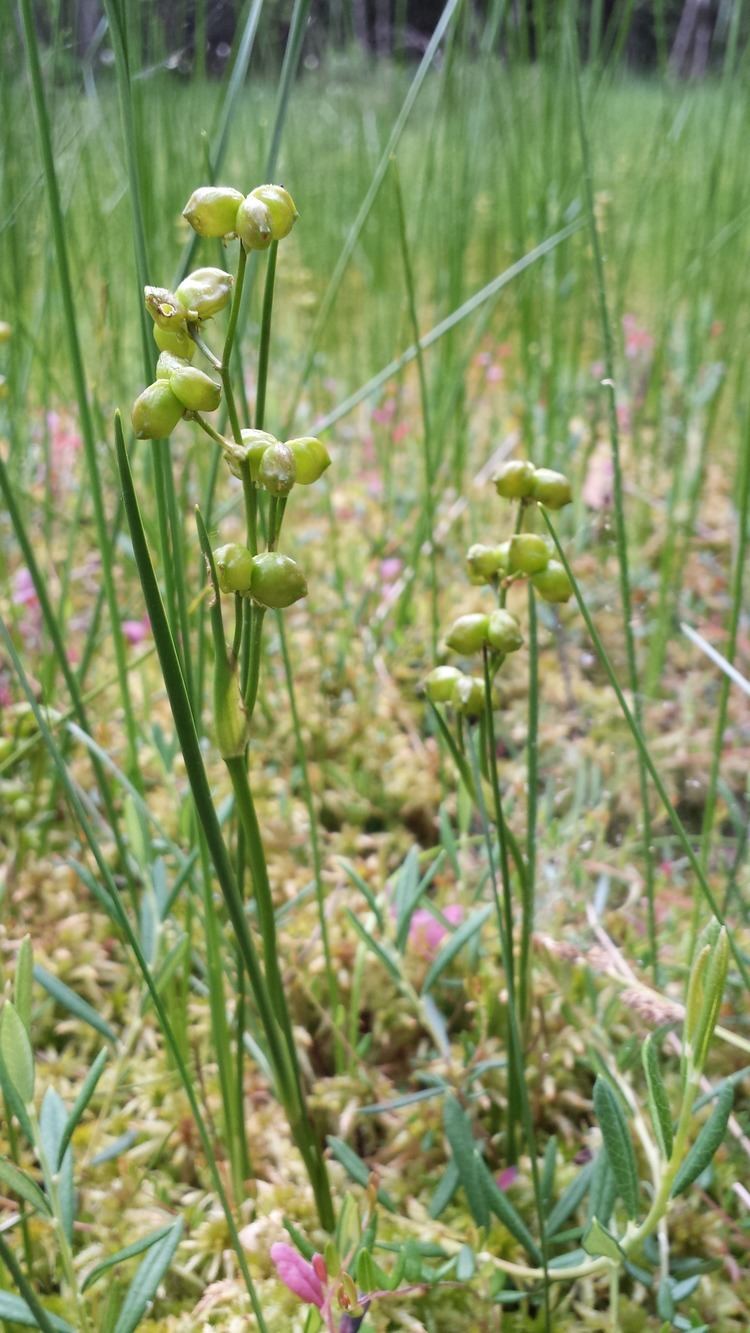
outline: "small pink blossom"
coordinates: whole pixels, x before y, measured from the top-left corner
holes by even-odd
[[[418,909],[412,916],[409,929],[409,944],[414,951],[425,958],[433,958],[449,931],[428,909]],[[442,914],[450,925],[457,926],[463,918],[463,909],[460,904],[450,904],[443,909]]]
[[[485,378],[488,383],[498,383],[503,379],[504,375],[502,367],[493,363],[488,366],[485,373]]]
[[[271,1246],[270,1254],[280,1279],[287,1287],[303,1301],[322,1309],[325,1301],[325,1293],[319,1272],[322,1266],[314,1260],[322,1260],[322,1256],[315,1255],[313,1264],[304,1259],[295,1248],[283,1242],[277,1242]]]
[[[146,616],[139,620],[129,619],[122,621],[122,630],[125,640],[132,645],[137,645],[143,642],[149,635],[151,631],[150,622]]]
[[[511,1165],[500,1172],[496,1178],[496,1184],[500,1190],[505,1191],[515,1182],[519,1175],[519,1171],[517,1165]]]
[[[410,425],[406,422],[402,422],[394,426],[391,435],[392,443],[397,444],[406,438],[407,438],[410,432]]]
[[[373,409],[372,414],[372,419],[379,424],[388,424],[392,419],[396,410],[396,402],[395,398],[391,397],[384,400],[381,405]]]
[[[392,583],[398,578],[402,571],[403,567],[403,562],[397,557],[389,557],[382,560],[380,564],[380,576],[384,583]]]
[[[38,598],[31,574],[25,566],[18,569],[14,575],[13,584],[12,601],[16,606],[33,607],[38,606]]]

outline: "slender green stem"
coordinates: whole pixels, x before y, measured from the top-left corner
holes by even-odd
[[[528,1090],[526,1083],[521,1035],[513,987],[508,984],[509,1052],[509,1066],[512,1070],[520,1107],[522,1125],[531,1167],[532,1181],[543,1262],[544,1285],[543,1290],[545,1331],[550,1333],[551,1327],[550,1292],[548,1266],[548,1250],[545,1221],[545,1212],[538,1161],[536,1138]],[[501,926],[502,914],[492,843],[476,749],[469,729],[467,740],[475,782],[478,808],[487,850],[488,862],[503,956],[503,965],[507,977],[512,976],[512,938],[508,939]],[[493,782],[493,798],[502,815],[502,810],[499,784]],[[485,692],[490,678],[485,667]],[[485,695],[485,707],[491,709],[491,703]]]
[[[536,855],[538,793],[538,751],[539,695],[538,646],[536,594],[530,580],[528,586],[529,659],[527,757],[527,820],[526,843],[526,874],[523,888],[519,975],[519,1012],[522,1032],[527,1031],[531,1005],[531,942],[535,910]]]
[[[559,558],[569,577],[579,609],[598,656],[617,698],[621,710],[632,735],[641,761],[647,770],[690,865],[699,887],[712,913],[721,924],[725,924],[724,916],[709,884],[682,822],[670,799],[660,775],[653,761],[636,718],[628,705],[600,636],[594,624],[578,583],[563,549],[547,511],[540,507],[545,522],[556,546]],[[732,933],[728,929],[728,938],[735,961],[746,986],[750,988],[750,974],[742,952],[737,946]]]
[[[270,348],[272,316],[278,244],[275,240],[271,245],[268,256],[262,311],[258,367],[258,374],[255,409],[255,429],[264,430]]]
[[[240,423],[235,402],[231,378],[231,358],[234,345],[247,265],[247,258],[244,247],[240,246],[239,257],[228,326],[221,360],[220,369],[224,392],[225,401],[235,443],[241,446],[242,440]]]
[[[581,148],[586,205],[594,264],[605,369],[604,385],[607,398],[613,477],[613,493],[620,590],[628,675],[637,726],[643,728],[638,666],[634,635],[628,552],[615,380],[615,348],[608,303],[602,250],[596,218],[591,152],[583,102],[577,40],[569,25],[568,36],[574,79],[579,135]],[[656,928],[654,874],[651,823],[647,773],[640,750],[638,756],[639,785],[643,825],[642,832],[647,904],[647,922],[651,968],[655,983],[659,982],[658,936]]]
[[[63,1213],[57,1164],[48,1160],[44,1145],[44,1141],[34,1105],[27,1108],[34,1139],[34,1145],[40,1164],[54,1220],[56,1241],[64,1278],[68,1288],[82,1333],[89,1333],[91,1326],[82,1298],[75,1270],[71,1245],[67,1232],[65,1219]]]
[[[334,1057],[337,1070],[342,1071],[346,1062],[346,1053],[339,1034],[339,993],[333,964],[325,906],[325,898],[318,822],[302,733],[291,662],[282,613],[278,611],[276,617],[294,733],[297,759],[301,774],[304,797],[308,815],[317,907],[324,957],[329,1003],[329,1015],[334,1035]]]

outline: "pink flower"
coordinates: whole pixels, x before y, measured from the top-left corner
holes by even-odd
[[[511,1165],[500,1172],[496,1178],[496,1183],[500,1190],[505,1191],[513,1184],[518,1177],[519,1171],[517,1165]]]
[[[410,427],[408,422],[402,422],[394,426],[391,436],[392,442],[396,445],[406,438],[407,438],[410,432]]]
[[[485,376],[487,383],[498,383],[503,379],[504,373],[502,367],[493,363],[488,366],[486,370]]]
[[[387,557],[380,562],[380,576],[385,583],[393,583],[399,576],[403,567],[402,561],[397,557]]]
[[[320,1263],[315,1265],[305,1260],[295,1248],[283,1242],[278,1242],[271,1246],[270,1255],[281,1281],[304,1302],[323,1308],[325,1300],[324,1288],[318,1271],[322,1268]],[[321,1260],[322,1256],[315,1255],[315,1260]]]
[[[134,620],[130,619],[122,621],[122,630],[125,640],[132,645],[137,645],[144,641],[150,634],[150,622],[146,616],[139,620]]]
[[[372,414],[372,419],[379,424],[388,424],[392,419],[396,410],[396,402],[395,398],[391,397],[385,400],[381,405],[373,409]]]
[[[19,606],[34,607],[38,606],[38,599],[31,574],[26,567],[21,567],[16,571],[13,581],[13,587],[12,600],[14,604]]]
[[[448,932],[446,927],[428,909],[418,909],[412,916],[409,929],[409,945],[424,958],[433,958]],[[460,904],[450,904],[441,912],[450,925],[458,925],[463,918],[463,909]]]

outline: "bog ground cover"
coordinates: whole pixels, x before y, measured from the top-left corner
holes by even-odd
[[[632,7],[541,7],[527,24],[500,4],[482,18],[449,2],[414,59],[325,44],[304,3],[286,16],[283,37],[259,4],[242,10],[225,70],[208,76],[169,46],[159,16],[111,0],[85,57],[75,61],[65,21],[23,1],[3,30],[0,405],[0,969],[0,1317],[4,1326],[70,1330],[737,1329],[748,1327],[747,622],[743,607],[750,463],[747,381],[747,62],[742,6],[725,6],[705,78],[680,78],[661,40],[650,72],[627,65]]]

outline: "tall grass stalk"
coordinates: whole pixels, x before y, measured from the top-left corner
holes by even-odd
[[[579,136],[582,158],[586,209],[593,256],[606,378],[604,384],[607,401],[613,476],[613,492],[621,603],[629,685],[638,729],[643,730],[639,675],[635,643],[628,548],[619,435],[615,370],[615,348],[608,302],[602,249],[596,220],[591,152],[583,100],[582,84],[577,42],[573,28],[568,24],[567,38],[574,84]],[[654,862],[648,784],[645,762],[639,746],[638,754],[639,788],[640,792],[650,966],[655,982],[659,983],[659,959],[655,907]]]

